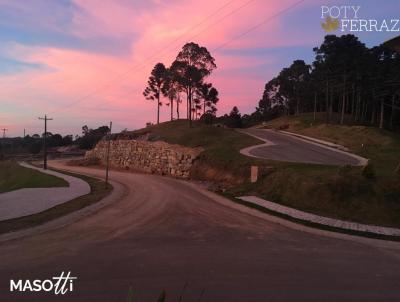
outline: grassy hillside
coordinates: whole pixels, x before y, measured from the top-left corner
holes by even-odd
[[[299,117],[292,116],[279,118],[267,123],[265,127],[278,129],[281,125],[289,125],[288,131],[308,136],[325,140],[342,145],[350,149],[352,152],[362,156],[368,158],[376,170],[377,176],[387,178],[392,178],[394,169],[400,164],[400,135],[395,133],[373,127],[361,126],[353,126],[333,124],[327,124],[323,122],[324,115],[318,116],[315,122],[311,114],[306,114]]]
[[[0,193],[14,190],[22,188],[52,187],[61,187],[68,186],[68,183],[63,179],[50,175],[39,172],[39,171],[23,167],[12,161],[2,161],[0,164]]]
[[[394,171],[400,160],[400,138],[391,133],[373,128],[354,126],[326,125],[322,123],[310,122],[310,116],[303,116],[299,118],[283,118],[272,121],[266,126],[274,128],[286,124],[290,125],[288,130],[342,144],[356,153],[371,159],[375,177],[366,177],[360,167],[343,167],[279,162],[246,157],[240,154],[239,150],[245,147],[260,143],[259,140],[232,130],[196,123],[189,129],[186,121],[178,121],[157,125],[129,133],[135,136],[147,134],[153,140],[160,140],[192,147],[202,146],[205,150],[193,168],[192,177],[196,179],[213,181],[223,184],[223,192],[231,196],[255,195],[306,211],[331,217],[373,224],[400,227],[400,179]],[[250,165],[259,165],[265,172],[256,184],[249,183]]]
[[[262,142],[252,137],[239,133],[235,130],[206,125],[195,121],[190,129],[186,120],[177,120],[179,121],[168,122],[131,132],[130,135],[137,136],[150,134],[150,139],[155,140],[162,140],[174,144],[178,144],[190,147],[202,147],[204,150],[192,171],[192,177],[199,179],[220,181],[226,184],[236,184],[245,182],[249,177],[249,167],[253,164],[263,164],[263,162],[241,155],[238,151],[245,147],[262,143]]]

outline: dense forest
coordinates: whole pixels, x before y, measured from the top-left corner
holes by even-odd
[[[400,54],[384,44],[379,46],[369,48],[353,35],[344,35],[339,37],[334,35],[327,35],[321,45],[313,49],[315,56],[314,62],[310,65],[306,64],[303,60],[295,60],[288,68],[283,68],[278,75],[266,83],[262,97],[254,113],[243,117],[245,124],[250,124],[284,115],[297,115],[303,113],[324,112],[328,123],[346,123],[370,125],[400,131]]]

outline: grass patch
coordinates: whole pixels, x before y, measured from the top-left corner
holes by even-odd
[[[199,122],[193,122],[193,127],[189,128],[187,120],[176,120],[178,121],[168,122],[131,132],[135,136],[150,134],[151,140],[161,140],[173,144],[177,144],[189,147],[203,147],[205,151],[201,153],[191,172],[191,176],[196,179],[205,180],[213,180],[226,183],[237,184],[245,182],[249,177],[249,168],[251,164],[264,163],[254,158],[250,158],[239,153],[239,150],[248,146],[264,143],[262,141],[247,135],[238,132],[232,129],[229,129],[207,125]]]
[[[267,124],[268,127],[277,128],[283,124],[289,124],[289,131],[324,139],[346,146],[355,153],[370,159],[374,177],[366,177],[369,173],[364,173],[361,167],[344,167],[282,162],[245,157],[239,153],[240,149],[264,142],[257,139],[230,129],[210,126],[195,122],[192,129],[185,120],[169,122],[132,132],[133,136],[147,135],[154,140],[162,140],[191,147],[203,147],[205,150],[192,168],[191,177],[200,180],[209,180],[222,184],[224,191],[232,196],[253,195],[308,212],[328,217],[368,224],[392,227],[400,227],[400,178],[396,169],[400,162],[400,136],[390,132],[363,126],[343,126],[323,123],[321,119],[314,122],[311,114],[298,117],[287,117],[274,120]],[[249,182],[251,165],[258,165],[263,172],[258,182],[253,184]]]
[[[279,118],[266,123],[266,127],[276,129],[283,125],[289,125],[288,131],[325,140],[342,145],[348,148],[354,153],[369,159],[370,165],[365,169],[357,167],[329,167],[310,165],[289,165],[275,174],[261,179],[259,184],[252,187],[240,188],[248,193],[255,192],[265,198],[317,214],[340,219],[385,226],[400,227],[400,180],[396,174],[396,168],[400,162],[400,135],[373,127],[354,125],[324,124],[324,114],[319,114],[314,122],[313,116],[308,114],[296,117],[292,116]]]
[[[105,186],[105,182],[101,180],[86,176],[62,171],[58,171],[58,172],[79,178],[85,181],[90,185],[91,191],[90,193],[51,208],[39,213],[3,221],[0,221],[0,234],[32,227],[40,225],[44,223],[79,210],[85,207],[93,204],[101,200],[112,191],[112,185]]]
[[[0,193],[6,192],[23,188],[58,187],[68,187],[68,182],[61,178],[43,173],[36,170],[20,166],[17,162],[13,161],[0,161]]]
[[[395,236],[390,236],[372,233],[352,230],[348,230],[320,224],[299,219],[280,213],[273,211],[259,205],[236,198],[229,193],[221,193],[221,195],[227,198],[236,203],[259,211],[270,215],[285,219],[286,220],[306,226],[323,230],[341,233],[351,235],[361,236],[364,237],[377,239],[381,239],[393,241],[400,241],[400,238]]]

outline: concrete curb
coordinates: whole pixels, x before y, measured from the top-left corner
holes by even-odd
[[[344,230],[361,232],[375,234],[375,235],[396,236],[400,236],[400,229],[394,228],[369,225],[346,221],[329,218],[305,212],[285,206],[272,202],[266,200],[255,196],[240,196],[242,197],[237,197],[238,199],[258,205],[274,212],[286,215],[293,218],[326,226],[342,229]]]
[[[23,162],[18,165],[31,169],[39,171],[42,173],[55,176],[63,179],[70,185],[66,187],[34,188],[24,188],[0,194],[0,221],[26,216],[38,213],[67,202],[76,198],[90,193],[90,185],[81,179],[50,170],[45,170]]]
[[[101,200],[91,205],[85,207],[79,210],[58,218],[49,221],[37,226],[31,228],[14,231],[2,234],[0,234],[0,243],[12,240],[20,239],[26,237],[36,236],[43,233],[55,231],[62,228],[66,227],[84,218],[95,214],[99,211],[106,207],[114,204],[119,201],[125,196],[127,195],[128,189],[122,184],[118,182],[110,180],[110,184],[113,186],[113,190],[106,196]],[[99,177],[89,174],[80,174],[90,177],[97,178]],[[66,170],[62,170],[68,172],[75,173],[77,172]]]
[[[366,166],[368,163],[368,159],[362,157],[358,155],[348,152],[349,150],[345,147],[344,146],[325,141],[306,136],[290,132],[278,130],[275,130],[284,135],[290,136],[293,138],[323,147],[329,149],[335,150],[337,152],[345,154],[354,158],[358,160],[358,166]],[[271,131],[273,130],[265,129],[267,131]]]
[[[247,156],[257,158],[265,159],[264,157],[251,154],[251,152],[253,149],[257,149],[257,148],[270,146],[275,145],[274,143],[268,140],[257,136],[240,130],[235,130],[238,131],[240,133],[248,135],[253,137],[262,141],[264,141],[264,144],[260,144],[244,148],[239,151],[241,154]]]
[[[195,189],[214,201],[224,206],[266,221],[294,230],[307,233],[313,235],[336,239],[339,240],[343,240],[380,248],[387,248],[396,250],[400,250],[400,242],[386,240],[375,238],[371,238],[349,234],[337,232],[330,230],[326,230],[304,225],[297,222],[291,221],[274,215],[259,211],[259,210],[237,203],[228,198],[214,192],[210,191],[203,186],[195,183],[187,182],[185,183]]]
[[[277,130],[278,132],[289,135],[297,137],[310,141],[333,148],[347,152],[351,151],[347,148],[341,145],[327,141],[303,135],[302,135],[295,133],[281,130]]]

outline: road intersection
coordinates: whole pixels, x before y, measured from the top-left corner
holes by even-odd
[[[82,301],[123,301],[130,285],[134,285],[135,290],[144,301],[154,300],[164,288],[170,298],[178,297],[184,283],[189,282],[184,301],[196,301],[201,291],[205,289],[204,301],[377,301],[385,297],[384,301],[397,301],[400,287],[400,251],[393,247],[376,247],[346,240],[322,236],[289,228],[255,215],[228,200],[221,203],[213,193],[206,193],[193,184],[160,176],[112,171],[110,176],[112,181],[122,184],[127,192],[123,196],[94,213],[61,228],[15,240],[0,242],[0,291],[3,301],[32,301],[32,296],[25,294],[9,293],[9,278],[20,278],[43,279],[67,270],[78,277],[75,289],[65,300]],[[84,167],[68,167],[58,163],[56,168],[66,168],[78,173],[102,176],[103,171]],[[54,301],[52,295],[36,294],[43,301]]]

